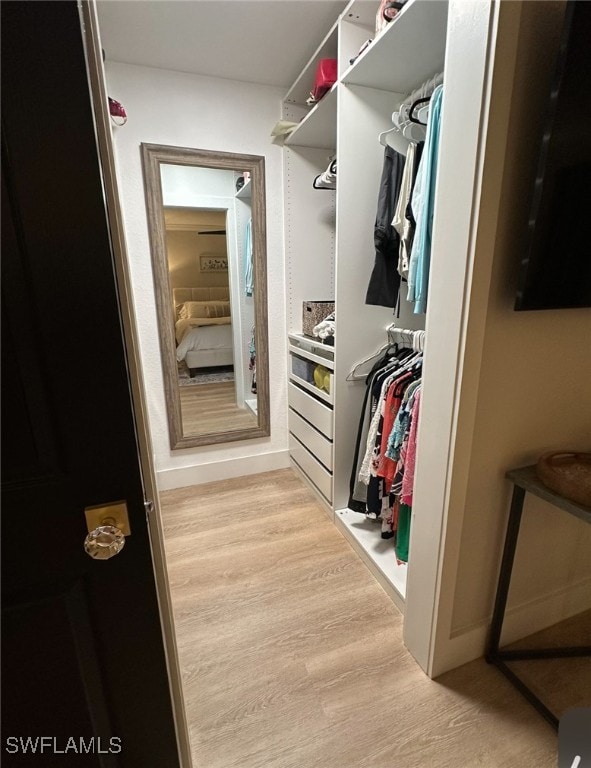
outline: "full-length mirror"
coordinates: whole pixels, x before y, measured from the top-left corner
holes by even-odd
[[[264,157],[142,144],[143,169],[171,449],[269,436]]]

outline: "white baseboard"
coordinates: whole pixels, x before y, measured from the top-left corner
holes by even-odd
[[[288,449],[263,454],[208,463],[173,469],[164,470],[156,472],[158,490],[162,491],[210,482],[286,468],[290,466]]]
[[[591,609],[591,579],[586,578],[580,582],[562,587],[546,596],[507,609],[505,616],[501,641],[502,647],[585,611]],[[483,656],[485,652],[491,618],[487,620],[455,630],[449,640],[437,655],[434,661],[432,677],[436,677],[463,664]]]

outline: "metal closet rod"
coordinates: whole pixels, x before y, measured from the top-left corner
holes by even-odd
[[[425,336],[425,331],[423,330],[406,329],[398,327],[393,324],[386,329],[389,343],[394,343],[398,339],[394,337],[399,337],[402,342],[407,344],[415,351],[423,352],[424,348]]]
[[[393,337],[398,335],[401,341],[411,345],[413,350],[422,352],[424,348],[425,330],[410,330],[399,328],[392,324],[386,328],[388,342],[371,355],[355,364],[347,376],[345,381],[365,381],[368,373],[359,374],[358,371],[362,366],[373,360],[383,353],[393,344],[398,340]]]

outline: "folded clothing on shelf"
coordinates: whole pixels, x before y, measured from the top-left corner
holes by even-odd
[[[335,333],[335,312],[333,311],[323,320],[313,328],[313,335],[325,341],[330,337],[334,337]]]

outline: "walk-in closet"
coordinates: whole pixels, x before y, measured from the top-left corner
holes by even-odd
[[[127,124],[111,127],[130,270],[134,318],[141,331],[139,349],[158,489],[165,491],[292,467],[307,484],[329,518],[404,615],[404,643],[425,672],[432,677],[483,654],[491,616],[509,495],[505,471],[532,463],[542,452],[567,445],[583,451],[588,434],[584,387],[588,365],[580,354],[589,321],[584,308],[553,314],[514,312],[516,278],[527,232],[527,200],[535,178],[537,149],[563,25],[565,3],[517,3],[488,0],[411,0],[385,8],[377,0],[314,4],[314,24],[293,4],[240,5],[241,46],[232,44],[238,27],[227,3],[200,3],[150,4],[151,15],[139,13],[137,4],[105,2],[99,6],[107,90],[129,113]],[[242,388],[254,428],[238,433],[236,420],[228,417],[222,431],[171,442],[170,418],[176,408],[177,362],[168,288],[195,288],[204,277],[217,290],[229,278],[235,349],[242,362]],[[232,215],[225,218],[237,261],[224,257],[221,235],[201,233],[202,250],[189,285],[165,268],[154,269],[154,210],[147,212],[141,152],[170,153],[175,162],[252,175],[233,199],[239,231],[232,233]],[[506,617],[513,640],[588,608],[589,564],[581,549],[587,533],[568,531],[551,514],[532,534],[545,558],[523,558],[513,579],[517,596]],[[545,368],[550,350],[572,370],[573,397],[556,401],[559,372]],[[377,246],[385,228],[397,231],[396,260],[386,269]],[[320,62],[336,62],[335,81],[321,94],[311,94]],[[200,260],[215,254],[230,273],[203,275]],[[247,264],[239,263],[253,246],[254,294],[247,296]],[[382,474],[365,470],[365,500],[358,476],[373,458]],[[190,317],[197,329],[212,319],[229,326],[228,317]],[[429,205],[421,219],[413,203],[416,191]],[[401,195],[383,193],[395,176]],[[394,421],[379,426],[382,404]],[[416,242],[429,244],[415,260]],[[313,336],[312,316],[323,335]],[[209,208],[229,208],[220,198]],[[552,401],[551,417],[540,418]]]
[[[531,341],[511,323],[510,266],[489,250],[497,210],[512,200],[517,210],[504,252],[522,251],[527,212],[518,213],[530,193],[526,185],[502,196],[491,165],[484,165],[485,150],[505,157],[493,142],[487,149],[488,131],[502,124],[516,158],[533,169],[532,139],[547,97],[543,88],[516,81],[515,90],[494,91],[493,79],[506,77],[501,62],[532,72],[550,64],[533,56],[525,26],[551,50],[557,50],[556,26],[562,24],[563,5],[547,6],[555,21],[543,23],[526,3],[519,40],[507,7],[500,34],[496,5],[448,0],[410,0],[376,32],[376,3],[353,0],[331,28],[306,67],[283,98],[283,120],[295,123],[284,144],[286,281],[289,373],[289,447],[292,464],[314,491],[330,517],[405,616],[405,643],[430,674],[451,667],[485,644],[487,612],[475,605],[480,589],[492,596],[499,514],[507,489],[491,482],[478,492],[475,472],[483,478],[495,465],[499,482],[506,466],[535,458],[529,439],[534,433],[542,446],[537,395],[527,402],[525,391],[538,392],[542,378],[532,373],[548,333],[544,318],[531,323]],[[412,462],[414,493],[384,500],[372,487],[383,468],[365,473],[374,506],[356,503],[355,492],[373,410],[365,399],[367,374],[391,348],[406,347],[420,360],[414,374],[420,393],[420,418]],[[409,162],[408,146],[426,146],[433,94],[438,92],[437,149],[429,159],[433,167],[428,275],[421,296],[406,274],[395,297],[376,261],[387,154]],[[510,617],[511,637],[524,636],[529,622],[540,627],[589,607],[584,592],[588,570],[576,554],[581,590],[557,585],[556,598],[544,598],[547,613],[536,607],[532,580],[524,577],[523,605],[532,606]],[[500,333],[502,314],[486,309],[496,301],[506,314],[505,347],[497,341],[497,360],[511,348],[510,366],[524,369],[524,387],[510,396],[511,406],[484,427],[485,412],[494,400],[493,358],[482,354],[485,339]],[[334,302],[335,313],[332,346],[302,333],[305,302]],[[308,87],[320,59],[338,59],[338,78],[327,94],[310,109]],[[561,424],[578,434],[573,410]],[[564,549],[555,559],[568,558],[569,536],[559,538]],[[574,324],[575,319],[561,315],[560,323]],[[557,595],[568,594],[568,609]],[[486,369],[490,387],[482,390]],[[380,435],[383,452],[388,436]]]
[[[389,23],[376,23],[376,3],[357,0],[347,6],[283,101],[283,119],[299,123],[285,141],[284,155],[288,318],[290,366],[289,403],[290,451],[293,463],[314,489],[332,519],[399,607],[404,608],[407,589],[408,547],[396,552],[396,533],[382,531],[380,512],[354,502],[354,487],[366,448],[367,430],[361,426],[367,374],[387,350],[401,346],[424,354],[424,391],[426,400],[441,399],[442,372],[432,355],[428,327],[439,323],[437,301],[430,301],[429,312],[408,297],[408,283],[397,275],[396,286],[380,285],[395,275],[397,264],[374,265],[374,232],[380,213],[381,178],[391,157],[410,166],[408,148],[424,148],[428,120],[408,121],[409,108],[421,106],[428,115],[432,92],[443,84],[443,108],[438,127],[443,135],[434,161],[453,152],[454,98],[476,99],[477,84],[468,82],[466,63],[457,60],[458,32],[448,34],[448,21],[461,16],[460,4],[443,0],[408,2]],[[336,313],[333,348],[302,334],[302,304],[309,301],[334,300]],[[331,56],[338,59],[338,81],[312,109],[306,107],[307,85],[320,59]],[[431,202],[435,216],[433,249],[439,258],[445,258],[437,221],[442,199],[451,185],[450,168],[440,165],[437,196]],[[332,162],[336,164],[336,189],[317,189],[312,180]],[[426,452],[433,443],[427,425],[421,425],[417,471],[428,463]],[[306,360],[309,371],[320,364],[328,370],[328,385],[321,390],[306,374]],[[447,292],[437,272],[430,277],[429,298]],[[416,516],[429,513],[419,495]],[[420,558],[421,542],[414,536],[412,548]],[[463,130],[470,133],[469,108]],[[454,297],[450,291],[447,302],[453,307]],[[387,210],[390,225],[395,210]],[[448,95],[448,77],[453,84]],[[406,127],[401,121],[406,109]]]

